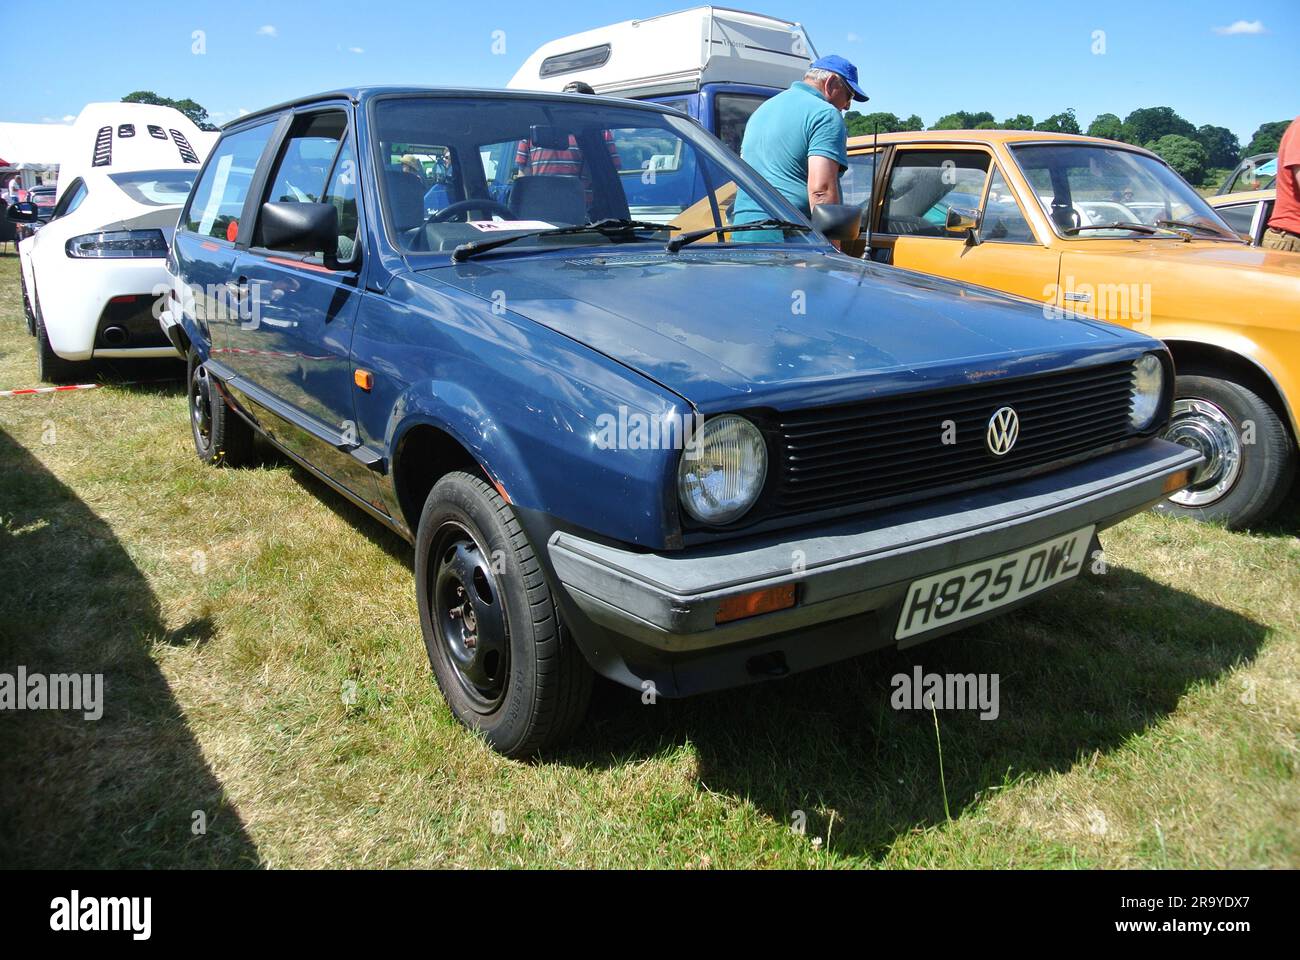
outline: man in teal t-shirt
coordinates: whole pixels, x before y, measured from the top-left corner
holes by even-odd
[[[858,84],[857,68],[840,56],[821,57],[811,65],[804,79],[760,105],[747,122],[740,156],[808,218],[814,205],[840,202],[839,176],[847,169],[847,131],[842,114],[854,100],[864,101],[868,99]],[[743,191],[738,191],[731,222],[738,224],[761,221],[769,216]],[[733,235],[736,240],[763,241],[782,239],[779,231],[750,231]]]

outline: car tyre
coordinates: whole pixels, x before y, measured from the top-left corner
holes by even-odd
[[[69,361],[59,356],[52,348],[38,303],[35,308],[34,331],[36,337],[37,375],[39,381],[54,384],[66,384],[82,382],[87,378],[93,365],[90,361]]]
[[[594,675],[562,622],[539,561],[509,502],[480,476],[455,471],[438,480],[426,499],[417,530],[415,575],[422,632],[434,676],[452,712],[461,723],[481,733],[495,751],[512,758],[530,757],[567,739],[586,716]]]
[[[1245,384],[1199,372],[1180,374],[1176,379],[1173,417],[1162,436],[1200,450],[1208,459],[1188,488],[1156,507],[1158,512],[1220,522],[1231,529],[1242,529],[1269,518],[1287,497],[1296,468],[1296,449],[1287,427],[1272,406]]]
[[[252,459],[254,443],[253,428],[227,405],[223,396],[195,351],[190,350],[187,359],[187,382],[188,405],[193,440],[196,452],[200,459],[212,466],[242,466]]]
[[[23,308],[28,334],[34,337],[36,332],[35,321],[35,315],[25,281],[25,274],[22,272],[20,264],[19,274]]]

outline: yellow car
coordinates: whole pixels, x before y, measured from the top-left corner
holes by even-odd
[[[901,268],[989,287],[1041,303],[1046,322],[1062,315],[1087,316],[1136,328],[1166,341],[1178,367],[1174,417],[1165,436],[1203,451],[1206,460],[1191,486],[1173,497],[1162,509],[1241,527],[1263,520],[1285,500],[1296,470],[1297,407],[1300,403],[1300,255],[1251,247],[1163,160],[1142,148],[1097,138],[1025,131],[974,130],[897,133],[850,139],[850,168],[842,180],[845,203],[865,204],[863,236],[844,252]]]

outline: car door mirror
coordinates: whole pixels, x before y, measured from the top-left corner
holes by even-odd
[[[975,245],[979,243],[978,231],[979,225],[979,211],[970,208],[950,207],[948,211],[944,230],[951,235],[964,235],[968,244]]]
[[[327,254],[336,249],[338,242],[338,211],[334,205],[323,203],[270,201],[261,206],[261,246],[274,250],[311,253],[321,251]]]
[[[33,223],[38,221],[38,212],[37,205],[32,202],[17,202],[10,207],[7,212],[7,219],[11,221],[22,223]]]
[[[829,240],[845,243],[856,240],[860,233],[863,219],[864,208],[858,205],[836,204],[819,204],[812,209],[812,224],[815,230]]]

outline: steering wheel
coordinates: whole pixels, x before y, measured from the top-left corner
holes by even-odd
[[[469,211],[475,210],[491,214],[498,213],[508,219],[516,219],[516,214],[505,204],[489,198],[472,198],[454,202],[432,214],[427,219],[426,223],[441,223],[463,219],[467,221]]]

